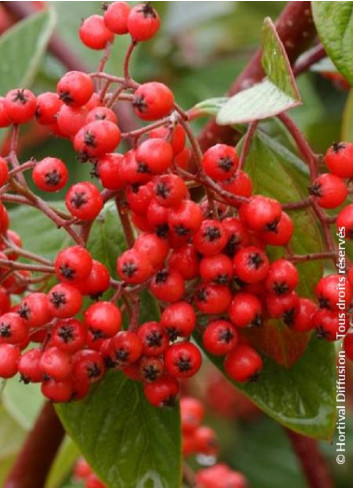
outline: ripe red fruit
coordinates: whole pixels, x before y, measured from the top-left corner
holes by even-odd
[[[94,87],[92,79],[89,75],[80,71],[70,71],[65,73],[63,77],[59,81],[57,85],[57,92],[61,100],[67,105],[78,107],[82,106],[88,102],[92,95],[94,90]]]
[[[51,347],[44,351],[39,361],[39,367],[43,375],[51,378],[57,381],[65,380],[69,377],[72,371],[72,359],[70,354],[57,347]]]
[[[345,200],[348,194],[348,190],[346,185],[343,180],[335,175],[327,173],[328,174],[321,174],[313,183],[309,189],[310,194],[314,196],[315,199],[319,206],[324,208],[331,209],[337,207],[342,204]]]
[[[100,301],[88,307],[84,313],[84,317],[85,323],[88,328],[93,334],[96,339],[111,337],[117,333],[120,330],[122,322],[122,316],[119,308],[111,302],[104,302]]]
[[[228,353],[235,347],[238,342],[238,334],[235,328],[228,321],[220,320],[215,320],[208,325],[204,331],[202,339],[203,340],[203,344],[206,350],[211,353],[218,356],[226,355]]]
[[[353,331],[349,331],[346,335],[343,342],[343,346],[346,355],[349,360],[353,361]]]
[[[164,84],[157,82],[148,82],[139,86],[134,95],[133,106],[136,113],[140,119],[147,120],[155,120],[167,116],[172,111],[174,103],[174,96],[171,90]]]
[[[49,306],[49,300],[47,295],[39,292],[30,294],[23,298],[17,311],[26,326],[29,328],[42,326],[49,322],[53,318]]]
[[[183,434],[187,433],[190,434],[194,432],[196,428],[198,428],[203,420],[205,415],[205,409],[201,401],[195,398],[191,397],[184,397],[180,399],[181,422]]]
[[[142,357],[139,362],[139,371],[142,381],[147,382],[154,382],[163,375],[164,369],[164,364],[162,360],[158,358],[154,357]]]
[[[267,231],[261,234],[261,239],[267,244],[277,246],[284,246],[289,243],[290,239],[292,238],[294,227],[291,219],[286,212],[282,212],[280,219],[275,230]]]
[[[187,192],[187,188],[184,180],[176,175],[170,174],[162,175],[155,180],[153,189],[155,198],[158,203],[163,206],[170,207],[175,207],[179,205],[186,196]]]
[[[61,281],[74,284],[75,282],[84,280],[90,273],[92,266],[92,260],[91,256],[87,250],[80,246],[71,246],[59,252],[55,261],[55,271],[58,278]]]
[[[20,357],[20,351],[18,347],[11,344],[0,344],[0,378],[5,378],[5,379],[13,377],[17,373],[18,369],[18,365]]]
[[[176,397],[179,391],[179,385],[176,379],[168,375],[164,375],[152,383],[144,383],[144,393],[149,403],[154,406],[159,407],[166,406],[170,406],[174,405]]]
[[[0,186],[3,186],[8,180],[8,174],[9,172],[7,163],[5,159],[1,157],[0,158]]]
[[[231,259],[227,255],[221,254],[216,254],[218,255],[204,257],[200,262],[200,276],[203,281],[217,284],[221,285],[225,285],[229,283],[233,276],[233,263]]]
[[[344,234],[347,239],[353,240],[353,204],[350,204],[342,209],[339,213],[337,217],[336,224],[338,231],[343,230]]]
[[[298,312],[299,304],[299,298],[297,294],[293,291],[283,295],[277,295],[269,294],[266,298],[266,306],[269,314],[272,318],[283,319],[284,323],[289,326],[293,325],[296,316]]]
[[[194,434],[195,444],[195,451],[200,454],[207,455],[214,455],[212,456],[218,455],[219,447],[216,434],[213,429],[207,426],[201,426],[196,429]]]
[[[92,350],[88,349],[84,349],[76,352],[73,356],[73,378],[75,382],[79,385],[81,383],[85,384],[89,384],[94,383],[98,381],[104,376],[105,372],[105,367],[104,362],[102,356],[99,352]]]
[[[32,173],[32,177],[34,182],[39,189],[50,192],[55,192],[63,188],[67,184],[69,176],[67,168],[63,161],[58,158],[47,157],[42,160],[36,163]]]
[[[239,169],[229,180],[223,181],[222,180],[221,185],[222,189],[236,196],[250,197],[252,190],[252,183],[250,177],[246,173]],[[226,202],[228,202],[233,205],[237,202],[232,197],[225,197]]]
[[[139,360],[142,355],[143,351],[143,344],[139,336],[135,332],[129,331],[122,331],[112,338],[110,347],[112,354],[112,358],[122,365],[130,364],[134,363]]]
[[[70,187],[66,195],[65,203],[67,208],[71,214],[81,220],[86,221],[94,219],[98,216],[104,205],[102,197],[97,187],[89,182],[81,182],[75,184]]]
[[[262,306],[261,302],[255,295],[248,293],[238,292],[234,297],[232,301],[231,305],[229,309],[229,316],[232,322],[236,327],[243,328],[254,326],[262,326]]]
[[[28,121],[34,117],[36,109],[36,97],[30,90],[26,89],[15,89],[8,92],[5,97],[4,104],[7,115],[13,124],[22,124]]]
[[[58,113],[56,120],[57,126],[62,137],[74,137],[77,133],[85,124],[87,113],[87,109],[84,107],[70,107],[64,104],[63,104]]]
[[[228,235],[227,243],[225,247],[223,252],[232,257],[239,249],[248,245],[250,241],[249,234],[247,230],[243,224],[240,220],[234,217],[229,217],[222,220],[222,224]]]
[[[126,189],[125,194],[126,200],[131,211],[138,214],[145,214],[153,195],[153,184],[154,183],[150,182],[145,185],[129,185]]]
[[[169,244],[165,239],[159,238],[156,234],[152,233],[143,233],[138,236],[135,242],[133,247],[139,255],[143,256],[152,266],[154,268],[160,268],[168,254],[169,250]]]
[[[130,12],[127,21],[127,27],[129,32],[131,36],[134,41],[146,41],[153,37],[160,27],[160,19],[158,14],[155,9],[154,10],[149,2],[144,4],[140,4],[133,7]]]
[[[329,170],[335,175],[341,178],[353,178],[353,144],[349,142],[342,142],[338,143],[334,143],[326,152],[324,160]]]
[[[349,326],[347,320],[346,312],[332,311],[325,309],[319,309],[312,317],[312,326],[316,329],[318,338],[323,339],[330,341],[335,341],[342,337],[346,332]]]
[[[98,175],[101,182],[104,187],[111,190],[121,190],[125,187],[126,183],[121,174],[120,168],[124,157],[122,154],[114,153],[109,153],[100,158],[98,162],[97,169]]]
[[[256,283],[262,281],[266,276],[269,270],[269,261],[264,251],[257,247],[253,246],[249,246],[238,251],[234,257],[234,271],[236,276],[244,283]]]
[[[169,139],[173,149],[174,155],[179,155],[183,150],[185,146],[186,139],[186,135],[184,129],[179,123],[172,127],[162,126],[151,131],[150,130],[149,137],[152,138],[156,138]]]
[[[195,303],[199,310],[206,314],[219,314],[224,312],[228,309],[230,305],[232,300],[232,296],[230,290],[227,286],[219,285],[205,284],[201,284],[198,288],[195,295]]]
[[[216,220],[207,219],[202,222],[200,227],[197,232],[193,238],[193,242],[197,250],[202,254],[206,256],[211,256],[220,253],[227,243],[228,235],[223,226],[222,223]]]
[[[71,400],[73,393],[73,384],[71,379],[66,379],[62,381],[55,381],[54,379],[50,379],[43,382],[41,386],[41,391],[44,396],[48,399],[54,402],[67,402]]]
[[[202,362],[201,354],[198,348],[194,344],[187,342],[181,342],[172,345],[167,348],[164,354],[165,366],[166,369],[171,376],[177,378],[187,378],[196,374],[200,367]]]
[[[101,120],[106,120],[112,122],[116,124],[118,123],[118,119],[117,116],[114,111],[104,106],[97,106],[90,110],[87,115],[85,123],[87,124],[94,121]]]
[[[187,244],[173,251],[169,259],[169,268],[177,271],[187,280],[195,278],[199,272],[199,258],[195,246],[191,244]]]
[[[251,196],[249,203],[242,205],[240,209],[240,219],[251,229],[260,232],[272,231],[276,230],[281,216],[282,211],[281,204],[277,201],[271,198],[260,195]]]
[[[110,284],[110,275],[108,270],[106,266],[99,262],[93,259],[91,271],[88,276],[84,280],[75,282],[75,287],[84,295],[90,296],[94,298],[98,297],[102,294],[109,288]]]
[[[139,145],[136,151],[136,161],[139,167],[139,172],[153,175],[157,175],[163,173],[171,166],[173,159],[173,150],[171,144],[166,140],[158,138],[152,138],[146,140]]]
[[[183,278],[179,272],[165,268],[158,271],[152,279],[150,286],[150,290],[153,295],[158,299],[165,302],[175,302],[180,300],[184,294],[185,290],[185,283]]]
[[[178,236],[189,236],[195,234],[201,226],[203,220],[202,217],[202,213],[199,205],[191,200],[184,200],[178,207],[170,209],[168,220],[168,224],[171,230]]]
[[[202,163],[203,169],[210,178],[221,181],[228,180],[235,172],[239,163],[239,159],[235,149],[231,146],[223,144],[218,144],[208,149],[203,156]]]
[[[9,126],[11,124],[11,120],[9,116],[6,111],[5,104],[5,99],[4,97],[0,97],[0,128],[4,128]]]
[[[117,260],[117,272],[123,281],[129,284],[139,284],[144,282],[152,276],[153,272],[153,268],[151,264],[145,259],[144,255],[139,253],[135,249],[131,249],[126,251],[119,256]]]
[[[72,354],[80,350],[85,346],[87,338],[87,330],[83,323],[76,319],[71,318],[71,319],[62,320],[57,323],[52,330],[51,343],[52,346],[55,346],[62,350]]]
[[[210,467],[204,468],[200,470],[196,473],[196,488],[215,488],[217,487],[222,488],[226,487],[239,488],[244,488],[248,487],[247,482],[244,476],[239,472],[234,471],[224,464],[219,463]]]
[[[313,325],[313,317],[317,310],[316,304],[310,300],[306,298],[299,298],[299,305],[292,324],[290,324],[291,330],[301,332],[312,330],[314,326]]]
[[[39,124],[46,125],[55,124],[57,115],[63,103],[60,99],[57,93],[49,92],[45,92],[37,96],[36,102],[36,106],[35,115],[36,119]]]
[[[186,338],[190,336],[196,325],[196,315],[192,306],[188,303],[184,301],[180,301],[166,307],[163,312],[161,318],[161,325],[167,332],[170,340],[173,341],[179,337]]]
[[[143,354],[147,356],[158,356],[162,354],[165,350],[168,345],[169,340],[168,336],[162,326],[158,323],[154,321],[150,321],[143,324],[139,327],[137,333],[142,342],[143,346]]]
[[[281,295],[290,292],[295,289],[298,284],[299,280],[299,274],[295,266],[289,261],[285,259],[279,259],[272,263],[271,265],[265,281],[265,285],[268,292],[273,293],[277,295]]]
[[[92,15],[83,21],[79,29],[79,36],[83,44],[92,49],[97,50],[101,50],[105,48],[109,42],[113,42],[114,35],[106,26],[103,17],[99,15]]]
[[[120,131],[117,125],[107,120],[96,120],[84,125],[76,134],[74,140],[74,148],[83,158],[100,157],[108,153],[112,153],[119,144],[121,137]]]
[[[253,348],[247,345],[239,345],[227,355],[224,365],[226,373],[228,374],[230,378],[238,382],[245,382],[256,379],[263,366],[262,358]]]
[[[120,35],[128,33],[128,28],[127,24],[128,18],[131,8],[128,4],[122,1],[114,2],[108,6],[104,13],[104,22],[107,28],[112,32]]]
[[[320,279],[315,288],[315,294],[318,300],[320,308],[324,308],[332,310],[336,310],[341,308],[345,309],[350,303],[352,296],[352,289],[346,276],[339,274],[332,274]]]
[[[48,307],[49,311],[53,317],[64,318],[68,318],[76,315],[80,311],[82,304],[82,296],[79,290],[75,287],[71,285],[63,283],[65,284],[58,284],[51,289],[48,294],[49,301],[48,302]]]
[[[20,359],[18,365],[18,371],[21,375],[21,379],[24,383],[35,382],[39,382],[43,379],[43,375],[39,365],[40,360],[43,352],[42,348],[32,348],[23,354]]]

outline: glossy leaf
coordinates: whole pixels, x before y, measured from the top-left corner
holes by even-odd
[[[318,2],[312,2],[312,9],[314,20],[320,39],[323,44],[328,55],[342,75],[344,75],[351,84],[353,84],[353,61],[352,57],[353,33],[353,3],[349,1],[333,2],[316,1]]]
[[[336,414],[335,401],[335,349],[333,344],[325,341],[312,338],[303,356],[289,369],[279,365],[268,357],[264,357],[264,367],[259,378],[256,382],[243,384],[231,381],[234,386],[248,396],[260,409],[280,423],[295,431],[311,437],[328,440],[332,437],[335,427]],[[213,363],[224,373],[222,358],[207,355]]]
[[[291,68],[283,45],[271,20],[267,17],[264,22],[262,34],[262,63],[267,79],[251,87],[236,94],[232,97],[222,106],[217,115],[217,123],[221,125],[228,125],[251,122],[255,120],[261,120],[278,114],[301,104],[301,100]]]
[[[98,476],[111,487],[180,487],[181,469],[180,424],[178,408],[162,409],[153,407],[145,400],[141,384],[127,379],[121,372],[111,372],[93,391],[87,399],[79,402],[55,406],[64,426]]]

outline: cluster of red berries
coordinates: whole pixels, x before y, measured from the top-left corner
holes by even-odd
[[[109,199],[115,198],[129,247],[117,259],[116,269],[120,282],[111,277],[105,265],[94,259],[80,242],[59,252],[53,267],[47,266],[45,270],[56,274],[58,282],[49,292],[30,292],[17,304],[11,306],[9,294],[23,294],[29,281],[29,271],[12,272],[21,268],[16,250],[21,248],[20,237],[8,230],[9,220],[5,206],[0,206],[0,229],[4,243],[2,282],[0,293],[0,377],[8,378],[19,372],[24,382],[42,382],[42,393],[53,401],[62,402],[85,397],[92,383],[101,379],[107,368],[119,369],[132,378],[143,382],[146,398],[155,406],[169,405],[178,393],[179,380],[193,376],[201,367],[202,357],[199,349],[190,339],[195,328],[201,329],[204,348],[212,355],[224,356],[225,372],[236,382],[255,380],[262,368],[262,357],[248,342],[243,333],[246,328],[259,328],[270,318],[281,320],[294,331],[303,332],[315,329],[320,337],[333,341],[348,330],[348,315],[340,313],[347,311],[352,295],[352,269],[347,280],[344,274],[332,274],[321,279],[315,290],[319,305],[295,292],[300,277],[291,255],[270,262],[266,246],[288,247],[294,230],[292,220],[276,199],[252,193],[252,181],[240,166],[238,154],[233,147],[218,143],[201,155],[187,120],[189,116],[175,104],[173,93],[165,84],[154,81],[140,85],[132,79],[125,67],[124,79],[100,73],[68,72],[59,80],[56,93],[47,92],[37,96],[27,89],[11,90],[0,102],[0,127],[17,126],[34,118],[41,124],[49,126],[55,135],[70,140],[81,161],[91,164],[103,190],[91,182],[77,182],[66,192],[66,206],[70,214],[67,221],[60,216],[60,225],[72,231],[72,226],[87,230]],[[137,42],[149,39],[159,28],[159,16],[149,4],[130,7],[122,1],[110,5],[102,16],[92,16],[81,24],[80,36],[85,45],[93,49],[108,49],[115,34],[131,33],[132,41],[127,60]],[[19,164],[13,147],[8,158],[0,160],[0,184],[20,194],[57,223],[55,212],[25,186],[24,169],[32,169],[32,179],[39,189],[53,193],[64,188],[68,180],[68,170],[64,162],[54,156]],[[320,175],[309,189],[318,206],[331,209],[343,203],[348,193],[345,180],[353,177],[352,144],[344,143],[331,148],[324,159],[332,173]],[[127,134],[121,133],[114,103],[118,100],[131,104],[138,118],[152,123]],[[161,319],[139,324],[137,293],[147,288],[161,307]],[[345,227],[347,239],[353,237],[353,205],[348,205],[339,214],[336,225]],[[115,151],[123,138],[134,139],[133,147],[124,154]],[[195,202],[192,188],[196,185],[205,189],[205,197]],[[111,302],[97,299],[111,287],[116,289]],[[348,355],[352,356],[352,333],[348,334],[345,343]],[[85,295],[97,301],[82,310]],[[124,315],[129,317],[128,329],[122,329]],[[119,84],[115,91],[108,91],[113,83]],[[25,350],[31,342],[38,345]],[[14,168],[9,172],[9,161]]]
[[[81,483],[83,482],[85,488],[102,488],[107,487],[103,483],[97,476],[83,457],[80,457],[76,462],[73,473],[74,478],[77,482]]]

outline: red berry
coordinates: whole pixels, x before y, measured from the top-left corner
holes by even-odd
[[[51,343],[53,345],[64,351],[72,354],[80,350],[85,346],[87,337],[87,332],[86,328],[83,323],[76,319],[67,319],[58,322],[52,330]]]
[[[139,145],[136,151],[136,160],[140,173],[146,173],[152,175],[158,175],[165,172],[171,165],[173,160],[173,152],[171,144],[164,139],[156,138],[146,140]]]
[[[232,322],[236,327],[240,328],[244,328],[254,326],[262,326],[262,305],[259,299],[255,295],[248,293],[239,292],[234,296],[233,300],[229,309],[229,316]]]
[[[171,209],[169,215],[168,220],[168,224],[170,228],[177,236],[181,236],[183,237],[192,235],[196,233],[200,227],[202,223],[202,215],[200,207],[198,204],[190,200],[185,200],[177,207]]]
[[[353,204],[350,204],[342,209],[339,213],[337,217],[336,225],[339,231],[343,229],[345,237],[348,239],[353,240]]]
[[[184,294],[185,290],[185,283],[183,278],[179,272],[173,270],[165,269],[160,269],[152,279],[150,286],[150,290],[155,297],[159,300],[166,302],[175,302],[180,300]]]
[[[36,97],[30,90],[26,89],[15,89],[10,91],[6,94],[4,103],[7,116],[8,116],[13,124],[22,124],[28,121],[34,117],[36,109]]]
[[[95,219],[98,216],[104,205],[102,197],[96,186],[89,182],[81,182],[75,184],[70,187],[66,195],[65,203],[70,213],[75,217],[84,221]]]
[[[252,184],[251,180],[248,175],[244,171],[238,170],[230,179],[226,181],[222,181],[221,184],[222,189],[236,196],[250,197],[252,190]],[[233,205],[237,202],[233,198],[225,197],[226,201]]]
[[[295,315],[294,320],[292,324],[290,324],[292,330],[300,332],[308,331],[313,329],[313,317],[317,310],[317,307],[314,302],[306,298],[300,298],[298,307],[297,312]]]
[[[184,397],[180,400],[181,422],[183,434],[188,433],[190,434],[194,432],[196,428],[198,428],[203,420],[205,415],[205,410],[202,402],[195,398],[191,397]]]
[[[154,199],[151,199],[147,209],[147,219],[148,223],[153,229],[159,237],[167,237],[169,227],[168,223],[170,211],[170,209],[162,206]]]
[[[74,148],[83,158],[100,157],[108,153],[112,153],[119,144],[121,137],[120,131],[117,125],[107,120],[96,120],[84,125],[76,134],[74,140]]]
[[[87,113],[87,109],[84,107],[70,107],[64,104],[63,104],[58,113],[56,120],[59,131],[61,136],[74,137],[77,133],[85,124]]]
[[[238,342],[238,334],[236,330],[228,321],[220,320],[215,320],[208,325],[204,331],[203,336],[203,344],[206,350],[212,354],[219,356],[225,355],[231,351],[235,347]]]
[[[24,383],[35,382],[39,382],[43,380],[43,375],[39,365],[40,361],[43,351],[41,348],[32,348],[23,354],[20,359],[18,365],[18,371],[21,375],[21,379]]]
[[[58,284],[51,289],[48,294],[49,301],[48,304],[48,309],[52,316],[60,318],[68,318],[76,315],[80,311],[82,304],[82,296],[79,290],[75,287],[68,284],[64,283],[62,284]]]
[[[294,324],[295,318],[298,312],[299,304],[299,298],[297,294],[293,291],[283,295],[277,295],[269,294],[266,298],[266,305],[268,312],[272,318],[282,319],[284,323],[290,326]]]
[[[92,266],[92,260],[91,256],[87,250],[80,246],[71,246],[59,252],[55,261],[55,271],[58,278],[61,281],[74,284],[74,283],[85,279],[90,273]]]
[[[145,214],[153,195],[153,184],[154,183],[150,182],[145,185],[130,185],[126,188],[125,197],[126,195],[126,200],[129,206],[130,210],[138,214]]]
[[[87,327],[93,334],[96,339],[111,337],[117,333],[120,330],[122,322],[122,316],[119,308],[111,302],[98,302],[88,307],[84,313],[84,319]]]
[[[174,405],[176,397],[179,391],[179,385],[176,379],[168,375],[164,375],[152,383],[144,383],[144,392],[147,399],[150,404],[157,407],[168,406]]]
[[[327,173],[321,175],[314,181],[312,185],[309,189],[310,194],[314,196],[315,199],[319,206],[324,208],[331,209],[337,207],[343,203],[347,197],[348,191],[347,187],[343,180],[335,175]]]
[[[324,159],[327,166],[330,171],[335,175],[341,178],[353,178],[353,144],[349,142],[341,142],[339,143],[334,143],[327,151]]]
[[[71,355],[67,352],[57,347],[51,347],[44,351],[39,361],[39,367],[43,375],[44,376],[49,377],[57,381],[65,380],[69,377],[72,371],[72,360]]]
[[[76,382],[85,384],[88,383],[94,383],[100,380],[104,376],[105,372],[105,367],[104,362],[102,356],[99,352],[92,350],[88,349],[84,349],[76,352],[73,356],[73,377]]]
[[[169,259],[169,268],[177,271],[181,274],[183,278],[188,280],[194,278],[198,275],[199,271],[199,258],[195,246],[191,244],[187,244],[173,251]]]
[[[241,248],[248,245],[250,241],[249,234],[247,230],[243,224],[239,219],[233,217],[229,217],[222,220],[222,224],[228,236],[227,243],[224,249],[224,253],[232,257]]]
[[[20,351],[18,347],[11,344],[0,344],[0,377],[5,379],[13,377],[17,373],[18,369],[18,365],[20,357]]]
[[[104,22],[107,28],[112,32],[119,35],[126,34],[128,30],[127,22],[131,8],[128,4],[122,1],[117,1],[109,5],[104,13]]]
[[[184,301],[180,301],[166,307],[163,312],[161,318],[161,324],[168,334],[171,341],[175,340],[179,337],[186,338],[190,336],[196,325],[196,315],[192,306],[188,303]]]
[[[47,295],[43,293],[33,293],[23,298],[18,309],[18,313],[25,325],[29,328],[42,326],[48,323],[52,318],[51,311],[49,305],[49,300]]]
[[[269,261],[264,251],[257,247],[253,246],[249,246],[238,251],[234,257],[234,272],[241,281],[247,283],[256,283],[262,281],[266,276],[269,270]]]
[[[4,128],[9,126],[10,124],[11,126],[11,120],[9,116],[6,111],[5,103],[5,99],[4,97],[0,97],[0,128]]]
[[[204,257],[200,262],[200,276],[202,280],[206,282],[210,282],[221,285],[225,285],[229,283],[233,276],[233,263],[231,259],[227,255],[221,254],[216,254],[218,255]]]
[[[158,14],[155,9],[154,10],[149,2],[144,4],[140,4],[133,7],[130,12],[127,21],[127,27],[130,34],[134,41],[146,41],[153,37],[159,29],[160,25],[160,19]]]
[[[169,250],[169,246],[167,241],[158,237],[155,233],[142,233],[136,240],[134,244],[134,249],[138,254],[142,256],[151,264],[153,268],[160,268],[168,254]]]
[[[147,382],[154,382],[163,375],[164,369],[164,364],[162,360],[158,358],[154,357],[142,357],[139,362],[139,371],[142,381]]]
[[[107,154],[99,159],[97,167],[97,172],[100,180],[103,186],[108,189],[113,190],[121,190],[125,187],[126,183],[122,177],[120,170],[122,161],[124,157],[123,155],[116,153]]]
[[[349,331],[346,335],[343,342],[343,345],[345,352],[346,355],[349,360],[353,361],[353,331]]]
[[[54,379],[50,379],[43,382],[41,387],[41,391],[44,396],[50,400],[54,402],[67,402],[71,400],[73,393],[73,384],[71,379],[66,379],[62,381],[55,381]]]
[[[194,434],[195,442],[195,451],[200,454],[207,455],[212,455],[214,456],[218,454],[219,448],[216,434],[213,429],[207,426],[201,426],[196,429]]]
[[[198,288],[196,292],[195,298],[195,302],[199,310],[206,314],[219,314],[224,312],[228,309],[230,305],[232,300],[232,296],[230,290],[227,286],[219,285],[205,284],[201,284]]]
[[[280,219],[275,230],[268,231],[261,234],[261,239],[267,244],[277,246],[284,246],[288,244],[293,234],[293,229],[294,229],[292,221],[286,212],[282,212]]]
[[[209,467],[199,470],[196,474],[196,487],[201,488],[222,488],[226,487],[233,488],[244,488],[248,487],[247,482],[244,476],[239,472],[234,471],[224,464],[219,463]]]
[[[239,345],[227,355],[224,365],[226,373],[228,374],[230,378],[238,382],[245,382],[256,379],[263,365],[262,359],[258,353],[251,347],[246,345]]]
[[[318,300],[320,308],[324,308],[333,310],[342,309],[340,308],[346,309],[351,301],[352,295],[352,289],[345,275],[337,274],[334,274],[321,278],[315,288],[315,294]]]
[[[104,106],[100,106],[92,108],[87,115],[85,123],[87,124],[94,121],[101,120],[106,120],[116,124],[118,123],[118,119],[117,116],[114,111]]]
[[[252,230],[260,232],[273,231],[277,229],[277,226],[281,216],[282,210],[280,203],[273,199],[260,195],[251,196],[249,203],[241,205],[240,216],[245,225],[247,225]]]
[[[157,82],[149,82],[144,84],[143,84],[135,91],[133,105],[135,111],[139,118],[146,120],[155,120],[167,116],[172,111],[174,103],[174,96],[170,89],[164,84]]]
[[[57,92],[61,100],[67,105],[78,107],[82,106],[88,102],[92,95],[94,90],[94,87],[92,79],[89,75],[80,71],[69,71],[60,79],[57,85]]]
[[[142,356],[143,350],[143,344],[139,336],[135,332],[129,331],[122,331],[112,338],[111,343],[111,350],[113,359],[117,361],[119,364],[123,365],[135,363]]]
[[[318,338],[322,338],[331,341],[336,341],[345,334],[348,328],[346,312],[332,311],[325,309],[319,309],[312,317],[312,326],[316,329]]]
[[[166,369],[171,376],[177,378],[187,378],[196,374],[200,367],[202,362],[201,354],[198,348],[194,344],[187,342],[181,342],[172,345],[167,348],[164,354],[165,366]]]
[[[297,285],[299,281],[299,274],[295,266],[289,261],[285,259],[279,259],[272,263],[265,281],[265,285],[268,292],[273,293],[279,295],[285,294],[294,290]]]
[[[155,180],[153,188],[156,200],[160,205],[168,207],[175,207],[179,205],[186,196],[187,192],[187,188],[184,180],[176,175],[170,174],[161,175],[161,176]]]
[[[92,49],[97,50],[101,50],[105,48],[109,42],[113,42],[114,35],[106,26],[103,17],[99,15],[92,15],[83,21],[79,29],[79,36],[83,44]]]
[[[55,124],[59,110],[63,104],[58,95],[58,94],[51,92],[46,92],[39,95],[36,100],[37,103],[35,113],[36,118],[39,124],[46,125]]]
[[[131,249],[126,251],[119,256],[117,260],[117,272],[123,281],[129,284],[139,284],[144,282],[152,276],[153,272],[153,268],[151,264],[146,260],[144,255],[139,253],[135,249]]]
[[[75,286],[81,293],[81,294],[90,296],[96,298],[103,294],[110,286],[110,275],[108,270],[106,266],[99,262],[93,259],[91,271],[88,276],[84,280],[75,282]]]
[[[229,179],[235,172],[238,166],[239,162],[238,156],[235,149],[231,146],[223,144],[218,144],[208,149],[205,153],[202,160],[202,165],[205,172],[210,178],[221,181]]]
[[[34,182],[39,189],[50,192],[55,192],[63,188],[67,183],[69,177],[68,170],[65,164],[59,158],[47,157],[42,160],[36,163],[32,173],[32,177]]]
[[[227,243],[228,235],[221,222],[215,220],[207,219],[202,222],[200,227],[197,232],[193,238],[193,241],[196,248],[202,255],[209,256],[216,255],[221,252]]]
[[[8,174],[9,172],[7,163],[5,159],[1,157],[0,158],[0,186],[3,186],[8,180]]]
[[[167,335],[162,326],[158,323],[154,321],[150,321],[143,324],[138,329],[137,333],[142,342],[143,346],[143,354],[147,356],[158,356],[162,354],[165,350],[168,345],[169,340]]]
[[[150,130],[149,137],[152,138],[158,138],[169,139],[173,149],[174,155],[179,155],[183,150],[185,146],[186,139],[186,135],[184,129],[180,124],[176,124],[175,126],[171,127],[162,126],[151,131]]]

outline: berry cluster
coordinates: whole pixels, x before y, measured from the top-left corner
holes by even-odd
[[[319,337],[332,341],[343,337],[348,328],[353,281],[352,267],[346,280],[345,270],[322,277],[315,289],[317,304],[295,292],[300,279],[295,263],[318,259],[337,259],[338,255],[328,227],[334,221],[322,211],[342,205],[349,194],[348,183],[353,177],[353,143],[341,143],[330,148],[324,159],[331,172],[318,176],[316,167],[311,173],[310,197],[303,202],[285,206],[273,198],[252,192],[252,181],[245,171],[246,149],[240,155],[230,145],[216,144],[202,153],[188,121],[198,113],[183,111],[175,102],[173,93],[167,86],[156,81],[139,84],[130,76],[129,63],[136,45],[151,38],[159,29],[159,16],[149,3],[131,7],[123,2],[115,2],[106,9],[103,16],[94,15],[82,22],[79,32],[82,42],[91,49],[106,50],[98,72],[88,74],[71,70],[58,81],[56,93],[47,92],[36,96],[28,89],[13,89],[0,99],[0,127],[12,127],[11,147],[8,156],[0,159],[1,200],[34,206],[70,235],[75,244],[58,252],[54,263],[23,249],[19,236],[9,229],[9,215],[0,202],[0,273],[0,376],[7,379],[19,372],[24,382],[41,382],[43,395],[57,403],[84,398],[93,383],[100,380],[108,369],[120,369],[130,378],[143,382],[146,397],[153,406],[170,405],[178,393],[180,380],[195,375],[203,362],[200,350],[190,339],[194,331],[201,333],[204,348],[212,355],[224,357],[224,368],[229,377],[239,383],[256,379],[263,366],[262,357],[248,341],[245,330],[263,327],[269,319],[280,320],[298,334],[315,329]],[[57,192],[67,185],[69,172],[64,162],[53,156],[21,163],[17,155],[19,126],[34,118],[39,124],[49,126],[54,136],[70,140],[80,161],[91,165],[96,182],[76,182],[67,190],[65,201],[68,213],[56,210],[29,189],[24,173],[31,169],[34,184],[42,191]],[[92,257],[86,246],[91,226],[109,200],[115,202],[128,248],[116,258],[117,279],[111,276],[105,264]],[[324,223],[327,252],[308,255],[294,255],[289,246],[294,229],[288,210],[303,208],[313,206],[319,220]],[[130,34],[132,40],[126,54],[122,77],[107,74],[104,69],[115,35]],[[161,308],[161,318],[141,324],[139,292],[147,289]],[[143,124],[138,129],[124,133],[118,110],[120,103],[129,104]],[[335,221],[349,239],[353,239],[353,207],[351,203],[341,210]],[[50,289],[32,289],[37,284],[45,285],[48,275],[55,275],[57,283]],[[121,141],[129,141],[132,147],[124,154],[115,151]],[[352,332],[345,339],[346,354],[352,359]],[[282,250],[281,258],[271,260],[270,245]],[[104,292],[110,293],[108,301],[100,299]],[[35,263],[18,261],[23,256]]]

